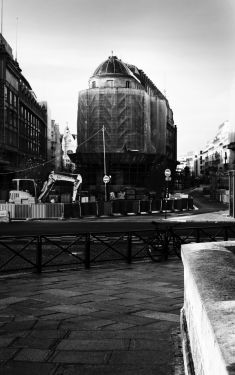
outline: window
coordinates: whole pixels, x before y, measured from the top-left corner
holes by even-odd
[[[126,88],[129,88],[130,86],[130,81],[126,81]]]
[[[107,87],[114,87],[114,81],[112,80],[108,80],[106,81]]]
[[[92,88],[96,88],[96,81],[92,81]]]

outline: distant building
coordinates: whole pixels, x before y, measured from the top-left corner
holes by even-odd
[[[192,151],[190,151],[183,155],[179,156],[178,159],[179,164],[177,166],[177,171],[181,172],[182,171],[186,168],[184,167],[188,167],[188,168],[191,174],[192,173],[194,172],[194,154],[196,154]]]
[[[75,169],[75,165],[71,160],[69,156],[70,154],[74,154],[76,152],[77,146],[77,137],[70,132],[68,125],[67,125],[64,131],[64,133],[62,139],[62,152],[63,150],[62,161],[63,169],[72,171],[73,170]]]
[[[46,108],[47,118],[47,160],[50,160],[51,158],[51,144],[52,138],[51,140],[52,128],[51,110],[50,108],[47,101],[40,101],[39,104],[44,107]]]
[[[103,177],[105,172],[111,176],[111,183],[114,190],[126,185],[145,187],[152,189],[160,189],[164,183],[164,169],[169,168],[174,172],[176,165],[176,150],[177,133],[173,118],[173,113],[166,98],[142,70],[133,65],[126,64],[115,56],[110,56],[107,60],[100,64],[89,81],[89,88],[79,92],[78,105],[77,132],[80,145],[76,154],[71,156],[72,160],[76,162],[83,171],[84,183],[92,189],[103,186]],[[102,127],[106,128],[104,132],[105,141],[104,143]],[[105,161],[104,158],[104,146],[105,148]],[[106,162],[106,172],[104,164]]]
[[[198,166],[195,169],[200,176],[207,175],[211,172],[216,172],[220,171],[222,173],[235,168],[235,129],[229,121],[225,121],[219,126],[217,131],[213,139],[206,144],[205,148],[200,151],[195,157],[195,166]]]
[[[51,120],[51,140],[50,145],[51,143],[50,157],[52,161],[51,164],[53,165],[52,169],[56,171],[60,171],[62,166],[62,152],[61,137],[59,129],[59,125],[55,123],[55,120]]]
[[[0,33],[0,166],[1,172],[0,181],[0,185],[3,189],[10,179],[15,177],[14,171],[19,170],[23,170],[34,165],[45,162],[47,158],[47,112],[45,106],[39,103],[29,83],[23,75],[18,63],[13,57],[11,48]]]

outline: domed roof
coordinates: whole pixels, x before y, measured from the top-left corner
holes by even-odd
[[[132,76],[133,78],[133,74],[126,64],[121,61],[121,60],[116,57],[118,56],[109,56],[109,58],[105,61],[101,63],[95,71],[93,75],[93,76],[110,75],[116,74]]]

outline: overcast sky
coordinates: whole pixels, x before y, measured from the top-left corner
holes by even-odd
[[[178,129],[178,155],[191,150],[199,150],[205,146],[206,141],[212,138],[221,122],[232,119],[231,112],[235,89],[235,0],[40,0],[3,0],[3,35],[11,46],[15,57],[17,48],[17,59],[24,75],[31,85],[38,99],[48,101],[52,117],[60,126],[61,132],[63,132],[67,122],[71,130],[76,133],[77,107],[78,91],[88,88],[88,80],[98,65],[114,52],[117,57],[142,69],[161,91],[165,92],[174,113],[174,119]]]

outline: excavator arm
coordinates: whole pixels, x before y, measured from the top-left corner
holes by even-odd
[[[67,181],[73,183],[73,188],[72,203],[75,203],[78,189],[82,182],[82,176],[79,174],[75,177],[58,174],[53,171],[52,171],[49,176],[47,181],[44,182],[42,190],[40,195],[38,198],[38,202],[41,202],[43,198],[44,200],[50,191],[53,187],[56,181]]]
[[[78,189],[82,182],[82,176],[79,174],[78,174],[76,179],[75,179],[73,188],[72,203],[75,203]]]

